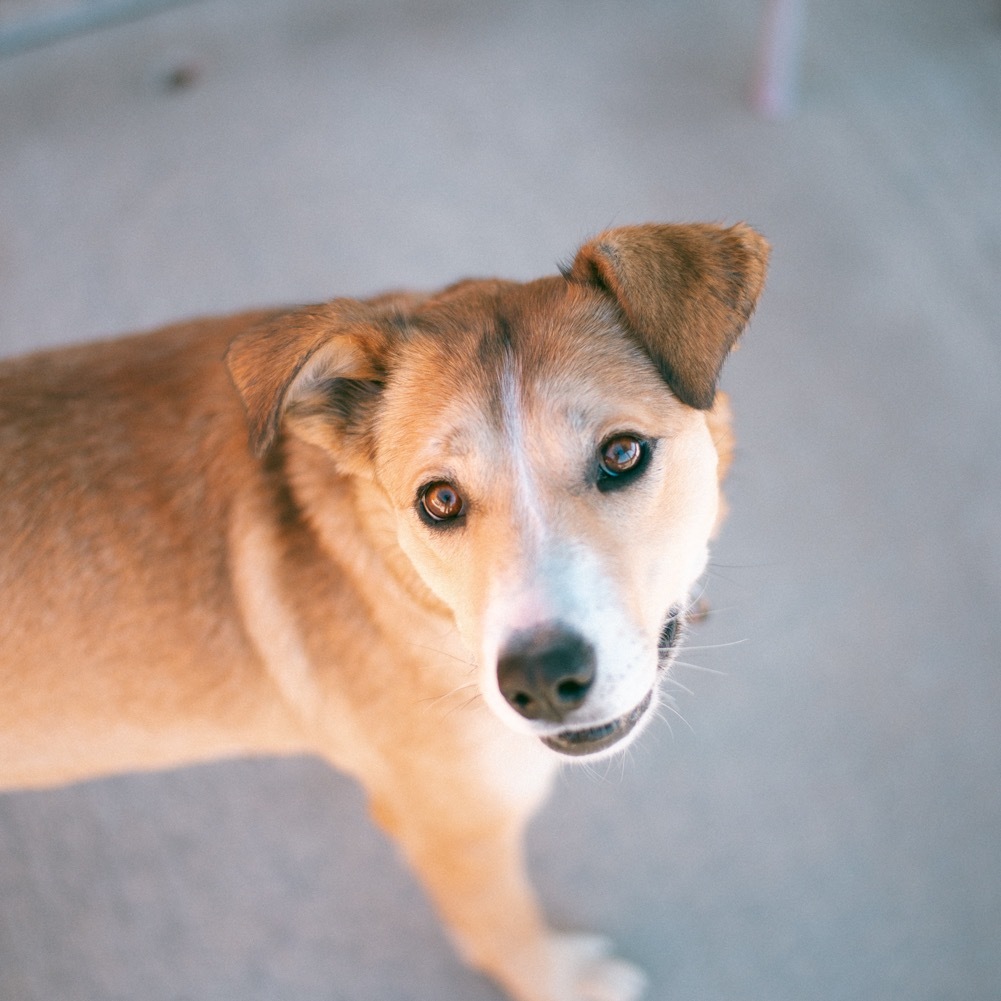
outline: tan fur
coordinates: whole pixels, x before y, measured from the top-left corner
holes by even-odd
[[[169,767],[225,755],[317,753],[363,782],[376,820],[392,833],[432,895],[464,956],[522,1001],[624,1000],[638,995],[642,977],[595,939],[557,935],[547,929],[523,872],[522,830],[546,793],[560,757],[541,742],[573,731],[593,737],[610,720],[639,719],[659,677],[658,646],[666,615],[687,602],[718,515],[718,481],[731,456],[728,408],[715,380],[761,289],[768,248],[748,227],[650,226],[612,230],[583,247],[566,275],[524,284],[470,280],[431,296],[405,294],[183,324],[145,335],[28,357],[0,365],[0,783],[15,788],[50,786],[115,771]],[[497,687],[498,662],[514,638],[554,622],[572,625],[596,650],[597,675],[584,703],[558,724],[523,716]],[[628,432],[653,442],[643,478],[613,494],[595,489],[596,450],[610,436]],[[417,516],[418,495],[433,480],[455,484],[466,502],[461,523],[442,529]]]

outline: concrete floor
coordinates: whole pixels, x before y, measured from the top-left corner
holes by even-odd
[[[992,0],[811,4],[799,115],[781,126],[754,119],[743,99],[759,12],[745,3],[401,0],[211,0],[0,60],[0,351],[4,354],[252,304],[309,300],[400,285],[432,286],[472,272],[524,277],[550,272],[586,235],[613,223],[680,219],[749,220],[775,243],[771,283],[742,348],[727,369],[741,448],[729,491],[733,515],[716,549],[707,589],[716,615],[692,635],[679,679],[695,693],[679,697],[685,721],[657,727],[620,763],[569,772],[533,831],[532,864],[551,913],[563,923],[603,929],[652,974],[650,997],[707,1001],[987,1001],[1001,994],[1001,16]],[[455,960],[419,891],[365,816],[357,789],[312,760],[238,762],[0,797],[0,998],[4,1001],[348,1001],[499,997]]]

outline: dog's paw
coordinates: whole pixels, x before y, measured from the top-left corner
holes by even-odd
[[[553,949],[562,974],[560,978],[566,985],[565,994],[566,1001],[638,1001],[646,986],[646,976],[639,968],[614,955],[611,942],[603,936],[580,934],[562,934],[555,937]]]

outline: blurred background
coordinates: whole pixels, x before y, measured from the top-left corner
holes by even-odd
[[[145,327],[200,313],[441,284],[472,273],[527,278],[551,272],[589,235],[611,225],[657,220],[749,221],[775,245],[770,285],[727,374],[740,449],[728,490],[733,514],[716,546],[706,591],[714,614],[692,632],[676,676],[679,717],[657,725],[622,760],[569,771],[531,833],[532,871],[556,922],[606,931],[652,975],[651,998],[747,1001],[996,999],[1001,993],[1001,12],[995,0],[813,0],[784,46],[791,86],[764,116],[751,99],[768,7],[743,0],[497,0],[214,0],[156,4],[0,0],[0,353],[8,354]],[[457,962],[421,893],[367,817],[358,790],[314,760],[242,761],[0,797],[0,1000],[312,1001],[498,1000],[496,990]],[[144,11],[162,9],[77,34],[62,30]]]

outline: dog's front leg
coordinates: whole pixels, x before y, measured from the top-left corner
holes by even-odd
[[[376,796],[372,800],[373,815],[393,836],[432,897],[465,961],[495,979],[516,1001],[634,1001],[643,991],[645,978],[638,969],[612,955],[609,943],[599,936],[559,934],[547,927],[526,874],[524,862],[524,832],[531,811],[506,809],[501,803],[487,803],[483,786],[457,787],[451,775],[434,777],[439,794]],[[420,785],[407,784],[411,793],[420,793]],[[448,787],[448,797],[439,795],[443,785]]]

